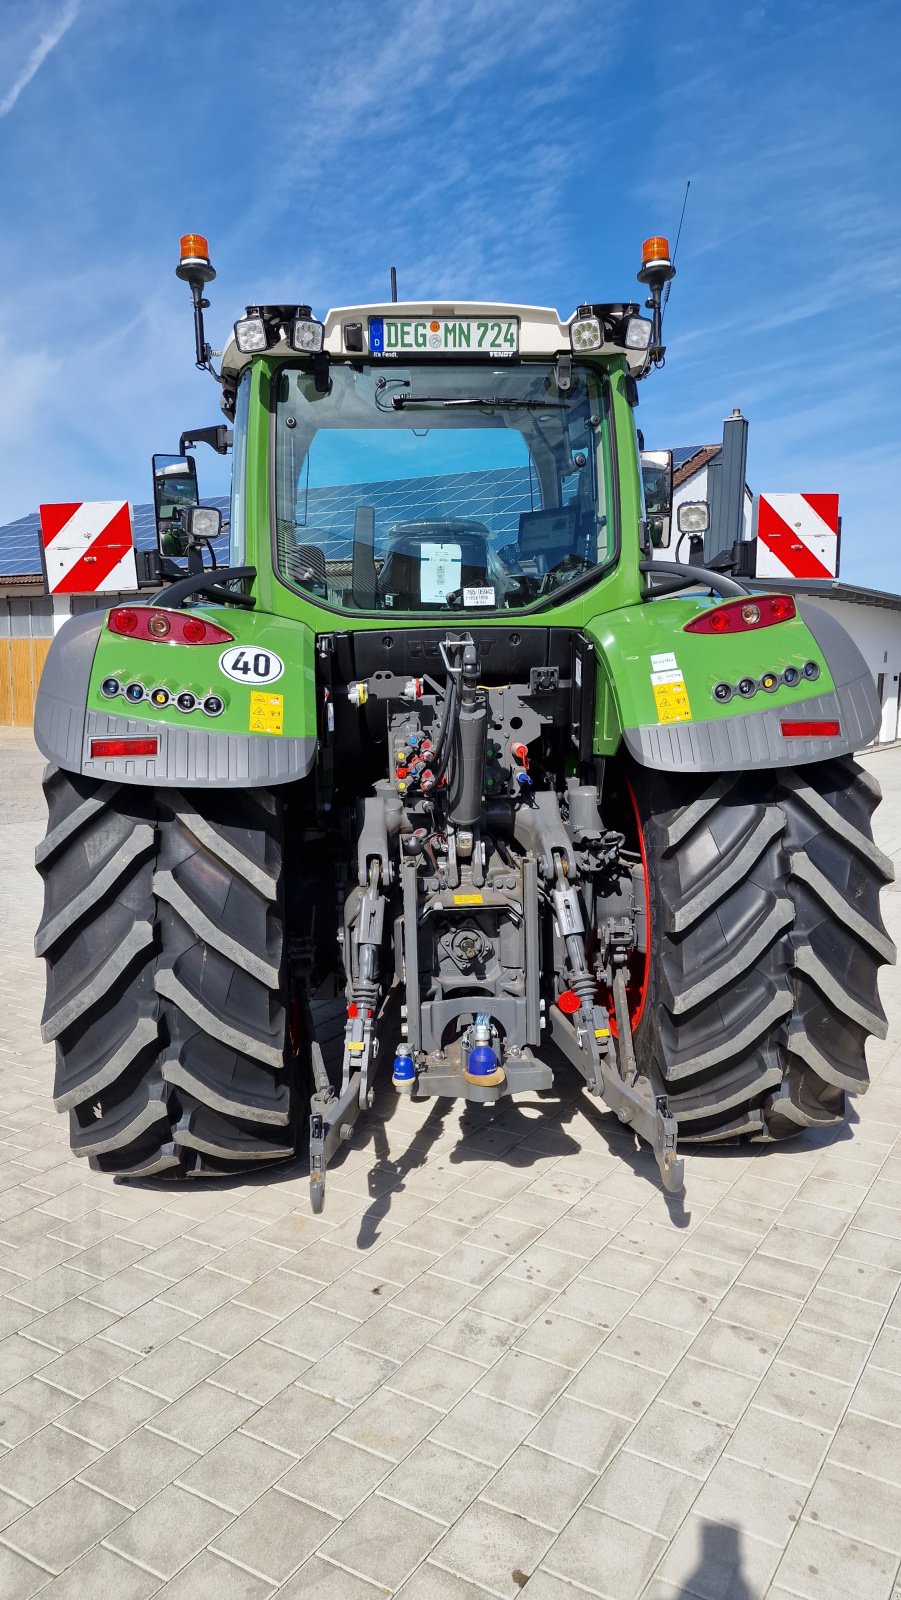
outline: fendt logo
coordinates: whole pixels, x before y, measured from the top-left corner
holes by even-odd
[[[837,577],[839,555],[839,496],[831,493],[772,493],[759,496],[757,528],[757,577],[791,577],[801,579],[825,579]]]
[[[48,590],[52,594],[72,594],[106,592],[130,592],[138,588],[132,538],[131,508],[127,501],[44,504],[39,507],[41,523],[41,550]]]

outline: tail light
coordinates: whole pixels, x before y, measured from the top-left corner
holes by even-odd
[[[107,628],[112,633],[145,641],[192,645],[226,644],[233,641],[234,636],[222,627],[194,614],[147,606],[115,607],[108,613]]]
[[[796,615],[795,601],[788,595],[772,595],[732,601],[708,609],[684,625],[683,631],[717,635],[749,631],[793,619]]]
[[[825,737],[831,738],[840,736],[840,725],[838,721],[816,720],[807,720],[803,721],[782,721],[781,726],[782,737],[791,738]]]
[[[103,758],[137,756],[154,756],[158,754],[158,738],[144,738],[92,739],[90,744],[91,758]]]

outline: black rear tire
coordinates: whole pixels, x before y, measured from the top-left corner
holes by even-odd
[[[630,776],[647,868],[649,941],[646,993],[633,1033],[638,1065],[667,1094],[683,1140],[776,1139],[843,1121],[846,1096],[867,1088],[866,1040],[888,1031],[877,988],[878,968],[896,957],[879,911],[879,892],[894,876],[891,861],[874,845],[870,818],[881,796],[877,782],[849,757],[792,769],[682,778],[633,769]]]
[[[36,861],[45,883],[45,904],[35,949],[47,959],[47,994],[42,1033],[56,1044],[55,1104],[70,1115],[72,1148],[99,1170],[122,1175],[174,1178],[234,1173],[294,1155],[304,1107],[305,1075],[292,1055],[287,1028],[282,800],[272,791],[153,791],[97,781],[52,768],[44,775],[50,822]]]

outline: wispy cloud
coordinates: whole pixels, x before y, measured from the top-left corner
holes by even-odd
[[[34,78],[47,58],[75,21],[78,14],[78,0],[67,0],[65,4],[53,22],[49,24],[39,36],[10,86],[0,99],[0,118],[7,116],[13,109],[21,95]]]

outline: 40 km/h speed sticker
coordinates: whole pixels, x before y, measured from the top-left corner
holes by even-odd
[[[256,686],[276,682],[284,673],[284,662],[274,651],[267,649],[233,645],[219,656],[219,667],[222,673],[235,682]]]

